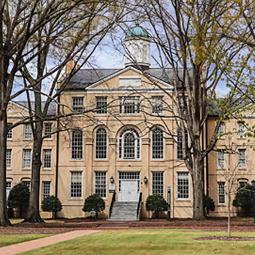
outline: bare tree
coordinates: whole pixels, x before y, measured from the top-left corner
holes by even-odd
[[[235,89],[223,100],[216,99],[216,90],[222,78],[230,86],[229,79],[231,76],[235,86],[241,82],[242,75],[245,71],[247,62],[252,54],[244,54],[243,50],[246,46],[243,42],[236,40],[228,40],[225,36],[227,30],[231,34],[240,23],[240,17],[235,9],[234,3],[227,1],[218,1],[214,0],[206,1],[185,1],[171,0],[167,1],[151,0],[149,1],[130,1],[130,7],[137,10],[136,20],[144,23],[157,50],[158,57],[155,58],[162,71],[162,78],[174,87],[172,94],[166,91],[157,83],[151,79],[152,83],[161,88],[174,103],[167,106],[172,114],[171,117],[182,131],[184,161],[192,177],[193,193],[193,218],[199,220],[204,218],[203,209],[204,179],[204,160],[217,143],[217,132],[222,119],[231,114],[231,110],[235,110],[232,105]],[[210,103],[213,99],[218,103],[219,119],[213,135],[206,145],[204,141],[205,124],[210,113]],[[189,137],[189,144],[185,142],[185,134],[186,130]],[[150,72],[142,70],[150,80]]]

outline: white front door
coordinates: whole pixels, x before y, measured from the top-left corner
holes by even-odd
[[[119,193],[119,201],[128,202],[134,202],[138,201],[139,194],[138,189],[138,180],[121,180],[121,190]]]

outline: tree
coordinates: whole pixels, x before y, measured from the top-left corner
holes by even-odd
[[[51,196],[49,196],[45,198],[42,202],[42,203],[41,207],[43,211],[52,212],[53,212],[55,216],[56,214],[56,212],[60,212],[62,209],[62,204],[59,199],[59,198],[53,195]]]
[[[70,11],[61,16],[58,16],[50,21],[47,27],[43,27],[37,31],[36,36],[32,41],[29,41],[28,45],[37,45],[36,51],[37,57],[32,70],[28,65],[23,65],[21,71],[24,81],[25,87],[32,91],[32,95],[27,90],[27,97],[33,134],[32,177],[32,185],[29,208],[25,221],[32,222],[42,222],[39,212],[40,168],[42,164],[41,159],[41,155],[43,140],[43,124],[45,120],[59,119],[67,116],[58,112],[57,116],[48,116],[48,110],[52,103],[57,101],[59,96],[65,88],[66,85],[73,75],[86,63],[108,31],[110,30],[118,19],[121,12],[114,1],[83,1]],[[63,69],[68,62],[69,64],[69,71],[63,76]],[[62,80],[61,85],[56,92],[55,88],[61,77]],[[52,61],[53,56],[59,60],[55,64]],[[46,77],[47,79],[47,92],[44,87]],[[34,107],[32,107],[31,98],[34,98]],[[54,132],[60,132],[58,127]],[[51,69],[47,66],[50,61]],[[48,76],[54,76],[49,80]],[[25,63],[25,58],[21,60]]]
[[[21,94],[25,91],[31,88],[31,85],[27,87],[21,86],[16,86],[18,81],[16,76],[24,65],[29,63],[37,57],[39,52],[36,49],[40,46],[36,43],[29,45],[33,47],[28,47],[28,43],[35,39],[39,32],[43,27],[47,27],[49,23],[53,18],[60,17],[84,1],[80,0],[71,2],[70,1],[50,0],[46,2],[40,0],[32,1],[19,0],[19,1],[8,0],[0,2],[0,145],[1,149],[0,154],[0,226],[5,226],[10,225],[10,221],[8,219],[6,207],[6,192],[5,188],[6,176],[6,165],[5,161],[6,155],[7,118],[7,107],[9,102],[17,96]],[[52,42],[49,40],[47,45]]]
[[[97,194],[93,194],[86,198],[85,201],[84,206],[82,210],[85,212],[95,211],[96,213],[96,217],[98,217],[98,212],[100,212],[104,210],[105,208],[105,203],[103,199]]]
[[[25,184],[21,182],[13,187],[10,192],[8,199],[8,207],[13,208],[23,208],[28,206],[29,202],[29,190],[26,184]]]
[[[192,179],[193,191],[193,218],[197,220],[204,219],[203,205],[204,183],[204,160],[214,147],[217,141],[217,133],[222,120],[239,107],[232,107],[233,91],[224,100],[216,99],[216,89],[220,80],[224,79],[229,87],[228,77],[235,76],[235,84],[239,83],[250,55],[243,54],[242,50],[246,47],[244,43],[236,40],[228,40],[222,34],[232,33],[240,18],[233,8],[233,4],[228,1],[218,1],[214,0],[206,1],[195,0],[191,1],[165,1],[151,0],[149,1],[136,1],[137,18],[138,22],[146,24],[152,41],[155,45],[158,54],[157,63],[162,70],[162,78],[172,86],[172,93],[168,92],[157,83],[151,79],[148,71],[141,70],[153,84],[163,90],[166,96],[172,99],[174,105],[167,105],[165,108],[182,132],[183,159]],[[219,113],[219,120],[212,137],[205,144],[204,139],[205,124],[210,112],[210,103],[213,99],[218,103]],[[176,138],[170,127],[166,127],[169,134]],[[185,132],[188,132],[189,143],[185,142]],[[237,66],[241,66],[236,74]]]
[[[168,209],[168,205],[166,201],[165,200],[162,195],[158,194],[154,194],[149,196],[148,197],[146,201],[146,210],[149,211],[154,211],[156,218],[158,218],[160,212],[165,211]]]

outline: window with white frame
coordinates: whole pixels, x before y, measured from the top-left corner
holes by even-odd
[[[238,137],[240,138],[244,138],[245,136],[246,131],[245,128],[245,123],[243,122],[238,122]]]
[[[50,149],[44,149],[43,152],[43,168],[47,168],[50,169],[51,167],[51,158],[52,150]]]
[[[31,181],[22,181],[28,188],[29,192],[31,192]]]
[[[225,123],[223,122],[221,122],[219,126],[218,133],[218,137],[223,138],[224,137],[225,127]]]
[[[70,197],[73,198],[81,198],[82,196],[82,172],[80,171],[71,171],[70,190]]]
[[[73,97],[72,100],[72,108],[74,112],[76,112],[80,113],[84,112],[84,98],[82,97]]]
[[[177,198],[180,199],[189,199],[189,188],[190,190],[189,183],[189,173],[187,172],[177,172]]]
[[[239,149],[238,152],[238,167],[241,168],[246,168],[246,149]]]
[[[184,151],[183,145],[183,141],[182,130],[180,127],[177,131],[177,158],[178,159],[182,160],[184,157],[184,156],[183,149]],[[185,136],[186,148],[188,148],[188,133],[186,129],[185,131]]]
[[[106,172],[96,171],[95,174],[95,194],[97,194],[101,196],[102,198],[106,198],[106,192],[107,188],[106,183]]]
[[[32,132],[31,124],[26,124],[24,127],[24,138],[27,139],[32,139],[32,135],[33,137]]]
[[[107,157],[107,133],[105,129],[106,128],[98,128],[96,131],[96,139],[95,146],[96,144],[95,153],[95,158],[98,159],[106,159]]]
[[[223,150],[218,150],[217,153],[217,167],[221,169],[225,168],[225,155]]]
[[[44,136],[46,136],[46,139],[51,139],[52,137],[52,123],[45,123],[44,126]]]
[[[119,137],[119,158],[124,159],[136,159],[140,158],[140,137],[138,132],[134,129],[127,129],[122,132]]]
[[[30,149],[23,149],[23,168],[31,168],[31,154],[32,150]]]
[[[6,168],[9,169],[12,167],[12,149],[7,149],[6,152]]]
[[[77,129],[72,131],[71,148],[71,158],[74,159],[82,159],[83,157],[83,132],[81,130]]]
[[[119,113],[126,114],[131,114],[140,113],[140,97],[138,96],[129,96],[127,97],[120,97],[119,100]]]
[[[163,196],[164,194],[164,172],[152,172],[152,194],[159,194]]]
[[[42,184],[42,199],[43,201],[46,197],[50,196],[51,188],[51,182],[49,181],[43,181]]]
[[[226,197],[225,186],[225,182],[218,182],[218,204],[225,204],[226,202]]]
[[[8,129],[12,126],[13,123],[7,123],[7,129],[9,130],[7,134],[7,139],[12,139],[13,135],[12,129]]]
[[[164,145],[163,130],[159,128],[154,128],[152,132],[152,158],[155,159],[162,159],[164,156]]]
[[[151,101],[152,113],[159,113],[157,114],[163,113],[164,104],[163,97],[164,96],[152,96]]]
[[[12,186],[12,182],[10,181],[6,181],[6,200],[8,200],[9,194],[11,190]]]
[[[107,97],[105,96],[98,96],[100,97],[96,97],[96,113],[99,114],[107,114]]]

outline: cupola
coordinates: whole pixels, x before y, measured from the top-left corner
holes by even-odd
[[[150,40],[148,32],[143,28],[137,24],[136,25],[136,26],[129,29],[126,34],[124,42],[125,44],[125,67],[129,66],[133,66],[137,67],[138,66],[143,69],[148,69],[150,65]]]

